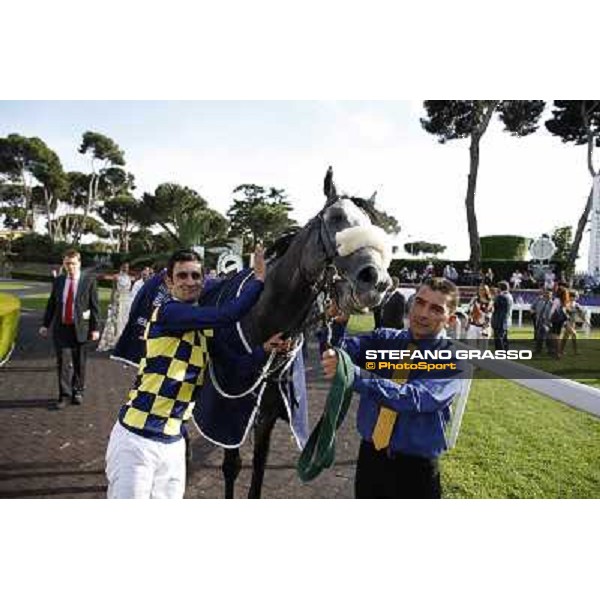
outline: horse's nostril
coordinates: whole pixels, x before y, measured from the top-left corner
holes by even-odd
[[[371,285],[376,285],[378,278],[378,273],[376,268],[369,266],[362,269],[358,274],[357,278],[360,282]]]

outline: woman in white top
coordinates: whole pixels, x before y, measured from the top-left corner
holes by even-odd
[[[491,332],[491,317],[493,309],[493,304],[490,290],[487,285],[483,284],[479,286],[477,294],[472,300],[469,305],[468,312],[468,326],[466,340],[485,340],[489,339]]]

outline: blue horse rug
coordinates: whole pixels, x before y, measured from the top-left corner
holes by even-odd
[[[238,398],[229,398],[224,395],[238,395],[252,387],[259,377],[263,366],[252,360],[252,350],[244,336],[241,326],[238,322],[235,326],[215,329],[214,337],[209,340],[210,367],[204,374],[204,381],[193,414],[193,420],[202,435],[214,443],[226,448],[236,448],[244,443],[258,413],[264,390],[263,384]],[[143,336],[146,324],[153,311],[169,294],[164,281],[164,273],[160,273],[148,280],[138,293],[131,308],[127,324],[120,337],[111,358],[137,366],[144,354]],[[300,347],[277,384],[279,393],[286,409],[289,424],[298,447],[302,449],[308,438],[308,419],[307,396],[303,356]],[[245,280],[251,277],[251,271],[246,269],[229,280],[208,280],[200,300],[200,305],[217,306],[234,298]]]
[[[204,383],[193,411],[193,420],[202,435],[214,443],[226,448],[237,448],[244,443],[258,413],[264,392],[265,382],[255,385],[261,374],[263,365],[252,361],[252,351],[239,322],[233,327],[215,329],[210,348],[211,364],[205,375]],[[278,392],[285,407],[291,431],[299,448],[303,448],[308,438],[308,419],[307,396],[303,356],[300,346],[294,355],[277,375]],[[203,294],[199,302],[203,305],[218,306],[236,297],[245,282],[252,276],[250,270],[245,270]],[[226,396],[240,396],[232,398]]]

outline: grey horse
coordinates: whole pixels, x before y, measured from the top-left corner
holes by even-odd
[[[245,338],[248,349],[260,345],[272,335],[282,331],[298,345],[302,343],[302,334],[315,310],[317,296],[323,293],[335,300],[342,310],[349,313],[378,305],[391,282],[387,272],[390,258],[387,237],[384,231],[372,223],[373,201],[338,195],[333,180],[333,173],[330,166],[324,181],[325,205],[301,230],[286,239],[269,262],[264,290],[255,306],[238,326],[237,333]],[[286,357],[273,356],[267,370],[263,369],[264,387],[261,391],[260,403],[252,414],[254,441],[252,478],[248,498],[260,498],[272,430],[278,417],[290,421],[290,412],[283,402],[281,390],[281,370],[290,364]],[[233,498],[235,481],[242,465],[238,447],[220,443],[226,449],[222,469],[225,480],[225,498]],[[230,344],[232,331],[217,330],[215,343]],[[203,409],[201,396],[194,412],[194,420],[204,434],[198,415]],[[202,304],[218,304],[220,293],[207,295]],[[221,383],[225,388],[233,370],[221,369]],[[223,407],[228,402],[240,402],[221,397],[214,405]]]

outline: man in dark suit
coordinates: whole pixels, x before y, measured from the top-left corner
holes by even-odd
[[[374,308],[373,312],[375,321],[375,328],[384,327],[398,329],[404,329],[404,317],[406,305],[406,301],[399,287],[400,283],[398,277],[392,276],[392,286],[385,296],[380,305]]]
[[[499,291],[494,300],[493,310],[491,323],[494,334],[495,346],[495,350],[508,350],[508,330],[511,323],[512,313],[514,302],[513,298],[509,291],[509,284],[505,281],[501,281],[498,285]]]
[[[86,345],[89,340],[97,341],[99,337],[99,302],[95,277],[82,275],[80,254],[74,250],[68,250],[63,257],[63,264],[66,274],[55,277],[39,334],[46,338],[51,325],[57,357],[59,384],[59,397],[56,405],[57,409],[63,408],[68,400],[77,405],[82,404],[85,380]],[[74,370],[71,374],[71,363]]]

